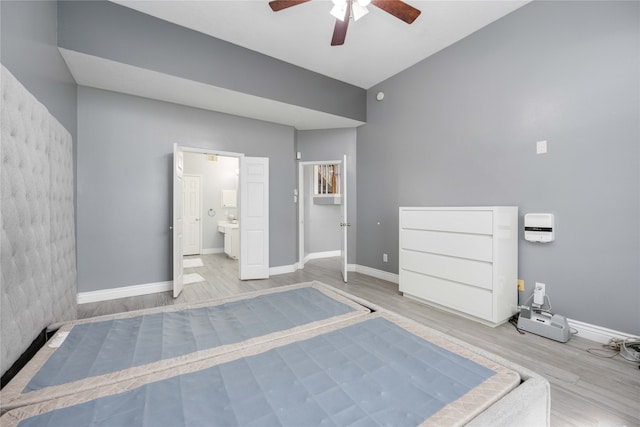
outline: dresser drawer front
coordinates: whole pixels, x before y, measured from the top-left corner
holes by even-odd
[[[492,321],[493,314],[492,295],[491,291],[414,272],[403,270],[400,274],[400,291],[413,296],[477,317],[484,320]]]
[[[481,235],[437,232],[432,231],[410,230],[402,230],[400,238],[400,250],[405,249],[422,252],[452,256],[460,258],[482,261],[491,262],[493,258],[493,244],[491,236]]]
[[[400,223],[401,228],[410,229],[440,231],[462,233],[480,234],[491,235],[493,232],[493,211],[476,211],[472,210],[466,211],[442,210],[407,210],[402,212]]]
[[[402,267],[406,270],[457,282],[490,290],[493,288],[493,267],[491,263],[433,254],[422,252],[418,252],[405,250],[401,255],[403,260]]]

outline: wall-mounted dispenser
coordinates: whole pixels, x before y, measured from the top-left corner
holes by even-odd
[[[554,225],[554,215],[549,213],[532,213],[530,214],[525,214],[524,219],[524,236],[526,241],[546,243],[554,241],[555,232]]]

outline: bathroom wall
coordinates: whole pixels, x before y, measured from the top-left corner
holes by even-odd
[[[224,245],[224,236],[216,230],[218,221],[229,219],[231,214],[236,219],[238,215],[237,208],[223,208],[221,198],[222,190],[238,190],[238,178],[239,158],[232,157],[217,156],[217,161],[209,161],[206,154],[186,152],[184,159],[184,174],[201,175],[202,201],[201,207],[202,237],[203,254],[222,252]]]

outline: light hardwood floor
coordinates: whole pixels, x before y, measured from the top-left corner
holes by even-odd
[[[599,358],[587,352],[588,348],[601,348],[600,344],[575,336],[564,344],[531,334],[520,335],[510,323],[493,328],[427,306],[400,295],[396,284],[357,273],[350,273],[348,285],[343,282],[339,270],[339,260],[335,258],[321,259],[308,262],[302,271],[274,276],[266,280],[242,281],[238,279],[237,261],[232,261],[222,254],[200,256],[204,263],[203,267],[188,269],[187,273],[199,273],[207,282],[187,285],[179,298],[173,299],[169,292],[80,305],[77,312],[80,318],[186,302],[196,302],[251,291],[316,280],[365,299],[513,361],[546,377],[551,382],[551,426],[640,426],[640,371],[637,364],[626,361],[619,356],[612,358]]]

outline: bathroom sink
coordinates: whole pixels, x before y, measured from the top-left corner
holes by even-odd
[[[232,230],[230,229],[235,229],[239,228],[239,225],[237,221],[218,221],[218,231],[222,233],[224,233],[228,232],[227,229]]]

